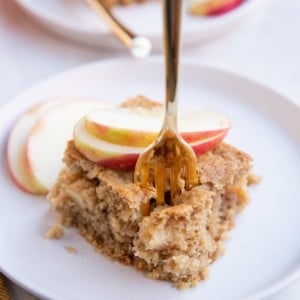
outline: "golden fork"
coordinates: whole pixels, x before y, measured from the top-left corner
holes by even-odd
[[[193,150],[181,137],[178,132],[177,125],[177,119],[178,101],[177,92],[179,56],[180,30],[182,4],[182,0],[163,0],[164,38],[165,71],[166,73],[166,88],[165,115],[162,128],[158,137],[139,157],[135,168],[134,179],[135,183],[143,187],[149,187],[152,183],[156,190],[156,205],[163,205],[165,202],[165,194],[167,186],[170,185],[171,199],[171,204],[174,196],[180,193],[185,189],[189,189],[198,184],[197,159]],[[141,205],[141,211],[144,216],[150,213],[150,202]],[[153,177],[155,182],[151,183]]]
[[[152,48],[151,42],[146,38],[142,36],[137,36],[123,25],[112,13],[110,9],[103,3],[103,0],[86,0],[87,2],[95,11],[104,20],[111,30],[119,39],[130,51],[133,56],[137,58],[143,58],[147,57],[150,53]]]

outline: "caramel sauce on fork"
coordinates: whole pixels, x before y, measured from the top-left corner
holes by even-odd
[[[137,162],[135,174],[135,183],[144,188],[148,188],[152,185],[156,190],[156,206],[163,205],[165,204],[165,194],[167,191],[167,186],[170,186],[171,202],[172,206],[172,201],[176,195],[180,194],[183,190],[187,190],[198,184],[197,164],[195,162],[195,155],[192,149],[184,142],[172,130],[168,130],[159,141],[157,141],[142,154]],[[146,203],[141,203],[141,211],[142,215],[149,215],[150,211],[150,200]]]

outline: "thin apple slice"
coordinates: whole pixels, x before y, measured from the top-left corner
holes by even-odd
[[[105,167],[127,170],[133,170],[139,155],[144,149],[143,147],[136,147],[119,145],[105,141],[95,136],[86,128],[85,119],[84,117],[75,125],[73,138],[75,146],[80,153],[90,160]],[[217,144],[221,142],[226,135],[227,132],[222,132],[213,136],[191,143],[190,144],[197,155],[199,155],[214,148]]]
[[[223,14],[230,11],[235,8],[237,7],[245,1],[243,0],[194,0],[190,2],[188,9],[189,13],[196,15],[209,16],[215,16]]]
[[[43,102],[39,103],[31,108],[21,115],[17,121],[12,128],[10,132],[7,144],[6,152],[8,167],[11,176],[14,181],[19,188],[29,193],[38,194],[46,193],[44,187],[40,185],[38,181],[35,177],[30,168],[28,168],[28,163],[26,159],[25,150],[25,146],[28,136],[34,125],[41,115],[42,115],[48,110],[56,105],[60,101],[65,101],[64,100],[59,100]]]
[[[74,129],[73,139],[75,146],[79,152],[83,155],[88,159],[96,163],[105,167],[117,168],[126,170],[134,168],[136,162],[139,155],[145,148],[140,147],[136,147],[124,146],[110,143],[94,136],[88,131],[85,125],[85,120],[83,117],[76,125]]]
[[[156,108],[148,109],[140,107],[128,108],[115,107],[113,108],[101,109],[89,112],[86,117],[85,124],[90,133],[99,138],[108,142],[120,145],[129,146],[144,147],[150,144],[157,136],[163,121],[163,108]],[[229,119],[221,114],[211,110],[204,109],[193,113],[182,115],[179,118],[179,130],[183,138],[190,143],[216,135],[223,132],[228,132],[231,125]]]
[[[42,187],[47,191],[52,187],[63,165],[62,158],[67,141],[72,138],[73,128],[77,121],[92,109],[103,107],[107,107],[107,105],[97,101],[79,100],[75,100],[66,102],[61,105],[53,107],[40,117],[31,130],[26,143],[25,149],[28,166],[34,176]]]

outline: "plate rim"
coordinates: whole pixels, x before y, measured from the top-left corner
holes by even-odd
[[[195,62],[189,58],[181,58],[181,65],[191,66],[212,71],[222,73],[222,75],[238,78],[251,83],[279,97],[281,102],[286,103],[295,109],[296,113],[300,115],[300,104],[295,101],[292,97],[264,82],[260,82],[258,79],[242,73],[225,67],[207,63]],[[36,83],[10,99],[5,105],[0,106],[0,116],[11,110],[18,101],[18,99],[40,87],[58,79],[80,71],[95,67],[101,68],[102,65],[107,65],[123,63],[133,61],[129,58],[119,58],[115,59],[100,60],[80,65],[58,73]],[[243,300],[258,300],[275,294],[300,279],[300,265],[293,271],[288,273],[288,275],[283,275],[280,279],[258,292]],[[15,283],[31,293],[40,297],[59,300],[60,299],[64,300],[61,296],[54,293],[50,290],[45,291],[37,285],[30,283],[25,279],[20,278],[12,271],[7,270],[0,260],[0,272]],[[147,59],[143,62],[152,63],[162,63],[163,61],[161,56],[154,56]]]

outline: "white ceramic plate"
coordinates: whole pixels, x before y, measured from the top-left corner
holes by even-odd
[[[53,31],[74,40],[97,46],[119,48],[121,44],[116,38],[109,33],[109,30],[99,17],[88,7],[84,0],[44,0],[40,1],[34,0],[16,0],[20,5],[36,19],[41,23]],[[195,17],[187,14],[186,9],[183,15],[183,45],[189,45],[229,29],[249,13],[259,0],[246,0],[245,3],[228,13],[217,17]],[[155,49],[161,49],[162,45],[162,40],[161,7],[159,1],[125,7],[118,7],[113,10],[117,17],[138,34],[146,36],[151,40]]]
[[[226,244],[226,255],[220,258],[212,265],[210,279],[194,288],[179,292],[168,283],[149,279],[132,268],[110,261],[98,253],[73,230],[68,229],[64,238],[58,241],[44,239],[43,234],[55,218],[45,200],[25,194],[16,188],[10,179],[4,163],[0,173],[0,269],[13,280],[35,293],[47,298],[65,300],[100,299],[121,300],[210,299],[234,300],[239,299],[260,299],[275,292],[290,283],[300,275],[300,203],[299,199],[300,191],[300,110],[285,97],[268,88],[241,76],[213,68],[184,62],[181,69],[181,84],[180,99],[181,105],[193,109],[205,106],[215,109],[226,114],[232,119],[233,127],[226,141],[244,149],[254,157],[255,172],[263,176],[262,183],[251,189],[252,202],[237,219],[237,226],[232,232],[232,240]],[[53,96],[74,95],[105,100],[117,103],[128,97],[141,93],[155,99],[163,99],[163,64],[158,58],[139,62],[132,59],[95,63],[66,72],[28,90],[10,102],[0,113],[0,134],[2,162],[5,162],[5,143],[9,129],[20,113],[36,102]],[[75,255],[69,254],[64,248],[71,245],[79,252]]]

